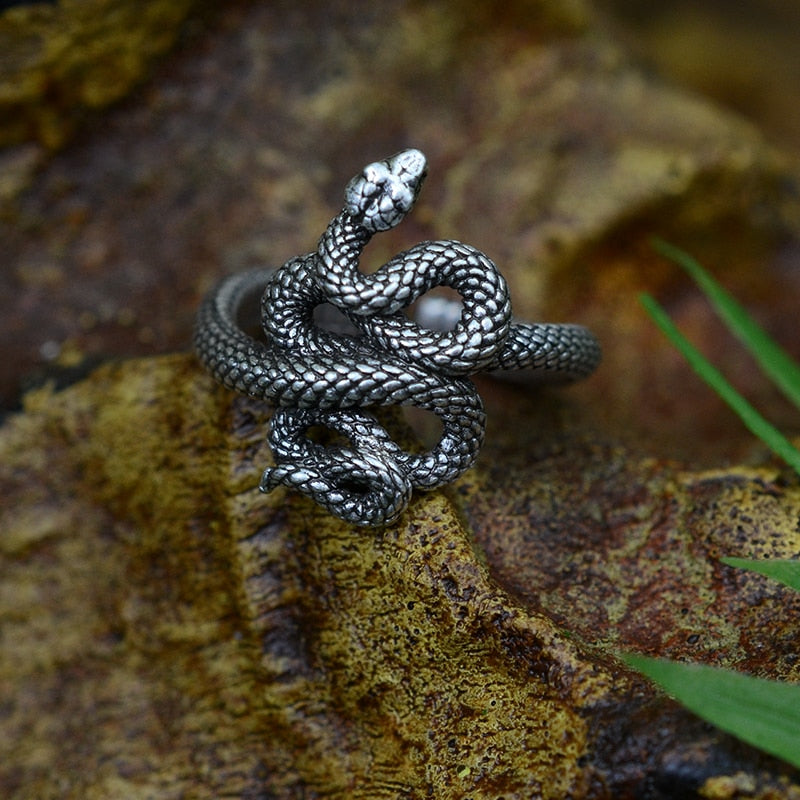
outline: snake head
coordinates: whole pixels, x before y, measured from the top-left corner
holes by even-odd
[[[413,207],[427,171],[425,156],[417,149],[406,149],[384,160],[368,164],[362,172],[350,181],[345,191],[345,211],[359,224],[372,233],[387,230],[397,225]]]

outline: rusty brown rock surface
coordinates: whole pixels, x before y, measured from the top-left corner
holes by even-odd
[[[467,518],[498,582],[525,606],[539,608],[569,630],[602,647],[701,662],[800,682],[797,642],[800,595],[719,562],[723,556],[769,559],[796,558],[800,550],[800,486],[796,477],[779,464],[692,470],[607,439],[585,421],[577,422],[568,398],[536,398],[505,388],[489,407],[490,425],[480,468],[473,472],[470,497],[465,503]],[[521,439],[519,431],[539,431]]]
[[[263,438],[266,410],[218,389],[187,355],[105,367],[81,384],[56,394],[44,389],[28,398],[26,413],[8,420],[0,438],[0,489],[3,494],[0,676],[5,712],[0,722],[0,786],[7,797],[297,797],[578,798],[695,796],[703,785],[745,775],[753,797],[800,797],[789,770],[693,720],[586,641],[604,631],[613,639],[613,620],[592,620],[593,637],[580,629],[582,609],[597,605],[640,616],[665,635],[675,623],[658,613],[664,587],[653,582],[652,551],[634,539],[624,556],[609,554],[607,522],[599,512],[577,530],[566,503],[529,528],[526,545],[513,555],[521,567],[554,549],[554,535],[569,546],[580,533],[583,562],[614,563],[617,603],[608,604],[608,581],[561,573],[566,589],[582,596],[575,613],[562,617],[539,574],[511,585],[487,536],[507,524],[507,503],[494,508],[497,524],[477,524],[479,510],[502,488],[490,463],[502,453],[491,449],[470,482],[416,498],[401,523],[376,533],[346,526],[298,496],[260,495],[254,485],[268,457]],[[580,453],[603,448],[587,434],[567,437],[552,424],[520,445]],[[726,648],[774,621],[767,603],[731,619]],[[589,457],[570,469],[571,479],[616,491],[618,472]],[[542,457],[534,491],[558,484],[563,461]],[[673,588],[675,607],[694,602],[695,583]],[[736,580],[712,587],[735,610]],[[786,673],[775,652],[757,665],[762,672]],[[788,593],[761,587],[765,597],[788,599]],[[632,480],[643,480],[642,470],[629,465]],[[594,501],[574,496],[585,510]],[[512,548],[515,534],[500,537]]]
[[[797,774],[699,723],[616,664],[606,648],[637,649],[796,680],[797,598],[785,589],[719,565],[718,555],[796,557],[800,491],[666,345],[636,304],[639,289],[656,292],[683,328],[789,434],[798,432],[796,416],[764,383],[680,272],[654,255],[647,240],[656,232],[695,252],[797,356],[798,167],[748,124],[639,70],[580,2],[485,4],[369,4],[230,4],[197,49],[172,59],[153,83],[45,165],[29,148],[6,152],[0,174],[0,240],[3,244],[0,387],[6,409],[35,371],[57,366],[67,381],[97,359],[186,349],[198,298],[220,274],[308,251],[340,203],[342,183],[367,160],[413,144],[429,154],[431,177],[409,222],[370,246],[373,264],[424,238],[457,237],[486,250],[508,277],[519,315],[589,323],[602,337],[606,362],[592,381],[564,392],[533,392],[483,381],[491,425],[480,463],[452,487],[417,499],[401,523],[379,535],[350,530],[292,495],[261,496],[253,489],[269,457],[263,441],[267,410],[217,390],[187,354],[108,365],[65,393],[38,392],[0,431],[0,682],[0,789],[11,797],[453,797],[798,797]]]

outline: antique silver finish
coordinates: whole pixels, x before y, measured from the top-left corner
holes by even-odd
[[[277,464],[265,471],[259,488],[266,492],[282,484],[305,493],[341,519],[360,525],[384,525],[396,520],[408,503],[414,488],[430,489],[452,481],[474,463],[483,441],[485,418],[482,402],[468,376],[478,372],[528,370],[534,380],[565,382],[588,376],[600,361],[600,348],[593,334],[580,325],[528,324],[512,320],[508,286],[492,261],[480,251],[456,241],[425,241],[391,259],[373,274],[365,275],[358,270],[361,252],[375,233],[395,227],[413,207],[426,171],[425,157],[411,148],[367,167],[346,187],[344,208],[321,235],[316,252],[293,258],[278,269],[260,269],[227,278],[204,300],[197,317],[195,348],[203,364],[223,385],[276,406],[268,438]],[[365,407],[411,405],[434,412],[443,422],[439,443],[423,455],[404,452]],[[264,342],[253,338],[241,328],[237,317],[247,298],[260,294]],[[343,332],[316,324],[315,309],[325,303],[340,310],[351,332]],[[422,298],[414,321],[402,311],[435,286],[449,286],[461,296],[461,303],[437,298]],[[348,440],[348,446],[324,446],[307,437],[309,427],[330,427]]]

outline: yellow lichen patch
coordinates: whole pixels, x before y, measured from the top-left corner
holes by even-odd
[[[790,785],[786,782],[773,787],[767,787],[759,786],[752,776],[741,771],[730,775],[720,775],[709,779],[698,789],[698,796],[707,800],[735,800],[739,798],[746,798],[754,800],[770,800],[774,797],[779,796],[794,800],[800,799],[800,789]]]
[[[0,655],[0,677],[15,699],[0,721],[0,787],[11,790],[23,780],[26,789],[13,797],[44,797],[67,784],[74,796],[98,798],[111,794],[213,797],[267,792],[282,799],[310,790],[341,798],[393,798],[602,797],[625,785],[628,766],[643,760],[645,774],[661,774],[677,758],[704,779],[711,776],[694,755],[731,747],[724,736],[697,739],[690,719],[601,654],[569,633],[580,625],[497,585],[497,539],[483,557],[473,536],[494,523],[503,531],[508,507],[498,502],[495,522],[473,531],[465,525],[481,497],[493,498],[484,473],[474,473],[444,493],[419,493],[398,524],[378,531],[355,528],[331,517],[304,497],[287,492],[260,495],[256,484],[270,457],[263,440],[270,410],[217,388],[188,355],[110,365],[67,391],[30,394],[25,413],[9,420],[0,432],[0,490],[9,501],[4,507],[0,614],[6,646]],[[742,770],[759,788],[783,786],[778,796],[792,796],[780,770],[750,769],[752,754],[740,751]],[[582,582],[579,591],[601,602],[603,583]],[[549,527],[539,522],[529,533],[547,540]],[[639,534],[639,559],[648,563],[647,540]],[[519,509],[531,498],[515,483]],[[465,518],[454,508],[453,497],[464,500]],[[642,514],[628,519],[635,533]],[[524,473],[510,461],[515,481]],[[511,529],[505,543],[515,548]]]
[[[362,536],[354,542],[336,535],[317,539],[302,563],[313,594],[322,597],[316,612],[323,630],[317,655],[329,664],[327,687],[333,706],[356,718],[372,744],[363,754],[363,781],[371,774],[379,780],[406,782],[411,794],[432,791],[436,797],[460,797],[470,791],[476,797],[492,797],[494,792],[526,792],[537,786],[548,786],[544,796],[564,796],[577,780],[577,759],[585,745],[581,720],[552,687],[530,678],[515,660],[503,657],[503,638],[518,630],[513,613],[490,583],[484,570],[476,566],[467,534],[441,499],[418,503],[406,524],[382,537]],[[392,749],[383,753],[381,743],[387,735]],[[374,763],[383,765],[380,775],[375,775]]]
[[[121,98],[144,77],[151,62],[174,43],[183,20],[193,4],[192,0],[136,3],[123,0],[97,0],[86,2],[64,0],[54,4],[28,3],[0,12],[0,111],[4,111],[0,132],[0,147],[21,141],[31,135],[48,148],[59,147],[71,131],[81,109],[101,107]]]
[[[70,525],[43,538],[31,530],[19,579],[0,598],[5,617],[16,608],[20,624],[5,629],[16,645],[2,672],[25,694],[46,679],[52,687],[70,687],[68,706],[38,703],[39,748],[22,731],[27,712],[21,708],[4,721],[4,741],[16,743],[6,757],[45,792],[44,766],[59,760],[62,778],[93,797],[116,786],[185,785],[174,768],[190,749],[201,764],[228,748],[232,784],[251,785],[258,760],[272,765],[270,782],[277,790],[299,774],[305,784],[368,799],[400,790],[444,797],[493,797],[511,790],[561,798],[581,784],[585,726],[569,694],[583,678],[555,679],[559,651],[572,674],[581,657],[547,621],[511,608],[476,559],[471,539],[442,495],[432,494],[417,499],[402,524],[378,533],[349,528],[300,498],[263,497],[245,486],[245,473],[257,481],[263,450],[264,409],[238,407],[233,416],[231,471],[241,488],[231,495],[224,490],[226,396],[182,358],[104,368],[89,382],[59,395],[42,391],[29,399],[28,412],[6,431],[7,448],[14,450],[14,435],[49,430],[49,479],[65,498],[81,487],[74,504],[98,509],[92,514],[72,513]],[[103,735],[103,748],[79,756],[70,746]],[[66,707],[82,733],[63,737]],[[112,748],[119,769],[109,771],[98,759]],[[147,779],[141,767],[155,759],[158,774]],[[531,647],[548,666],[536,666],[525,657]],[[221,788],[212,781],[200,796],[214,796]],[[161,736],[170,738],[170,754],[161,754]],[[294,770],[273,773],[288,757]]]

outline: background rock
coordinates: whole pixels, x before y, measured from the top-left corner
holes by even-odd
[[[70,136],[76,124],[88,110],[102,108],[120,99],[145,78],[154,59],[169,49],[175,42],[187,13],[197,4],[191,0],[131,2],[127,0],[91,0],[84,2],[62,0],[58,2],[23,2],[0,5],[0,147],[32,140],[49,149],[59,148]]]
[[[798,484],[768,457],[659,336],[636,303],[639,290],[655,291],[688,334],[786,431],[798,432],[797,417],[765,383],[680,272],[654,255],[648,241],[656,233],[697,254],[796,356],[798,194],[796,161],[770,145],[755,125],[668,84],[636,65],[602,16],[581,2],[488,4],[369,4],[228,4],[136,94],[83,127],[67,148],[51,156],[33,140],[2,153],[0,240],[3,244],[0,387],[5,409],[15,409],[22,386],[70,383],[100,361],[143,354],[152,358],[106,366],[67,392],[39,389],[0,431],[0,518],[3,720],[0,786],[11,797],[309,797],[552,797],[797,796],[797,775],[695,721],[615,663],[606,648],[634,648],[796,680],[797,599],[764,579],[721,567],[718,555],[796,557]],[[269,458],[263,439],[267,410],[215,388],[189,355],[151,356],[187,348],[198,299],[221,274],[308,251],[340,204],[342,185],[365,162],[412,144],[429,156],[430,177],[412,218],[371,245],[367,259],[376,264],[424,238],[459,238],[485,250],[507,275],[519,316],[584,322],[600,334],[606,359],[596,377],[565,392],[527,390],[481,381],[491,420],[487,445],[476,468],[444,492],[418,497],[401,523],[378,536],[348,529],[293,495],[259,496],[254,487]],[[43,20],[72,9],[63,4],[5,10]],[[142,67],[162,45],[159,35],[137,57]],[[30,106],[45,116],[53,110],[30,94]]]

